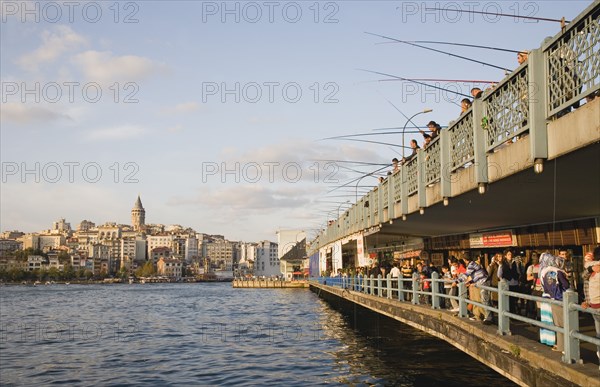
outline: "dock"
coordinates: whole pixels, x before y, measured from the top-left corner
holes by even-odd
[[[296,280],[298,281],[284,281],[280,280],[260,279],[233,279],[233,288],[309,288],[309,284],[308,281]]]

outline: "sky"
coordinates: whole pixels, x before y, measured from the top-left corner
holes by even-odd
[[[418,115],[413,121],[420,126],[433,119],[444,126],[460,115],[460,95],[374,73],[378,72],[404,78],[443,79],[428,83],[469,95],[470,88],[505,78],[503,70],[372,35],[381,35],[400,40],[457,42],[518,50],[538,48],[546,37],[558,34],[560,23],[469,13],[454,10],[498,13],[572,20],[592,2],[588,1],[467,1],[463,2],[361,1],[259,1],[255,2],[217,1],[42,1],[0,1],[0,71],[2,95],[0,106],[0,159],[2,163],[2,183],[0,187],[0,229],[34,232],[50,228],[53,222],[63,217],[75,228],[81,221],[130,223],[130,212],[139,193],[146,212],[146,223],[177,224],[210,234],[224,234],[228,239],[245,241],[276,240],[277,229],[303,229],[311,236],[377,182],[374,176],[356,179],[383,166],[402,154],[401,144],[423,137],[408,127],[404,140],[399,132],[410,116],[429,108],[434,112]],[[515,53],[442,45],[425,45],[511,70],[517,67]],[[344,135],[387,132],[381,128],[399,128],[393,133],[353,138],[388,143],[380,144],[326,138]]]

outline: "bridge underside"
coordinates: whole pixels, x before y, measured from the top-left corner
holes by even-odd
[[[394,242],[400,234],[427,237],[448,235],[563,221],[584,218],[596,217],[600,215],[600,143],[595,143],[545,163],[543,173],[537,174],[530,168],[488,185],[485,194],[479,194],[476,189],[451,198],[447,207],[441,203],[428,207],[423,215],[417,214],[408,215],[406,222],[400,219],[394,220],[392,224],[384,223],[379,232],[368,237],[376,237],[378,243]]]

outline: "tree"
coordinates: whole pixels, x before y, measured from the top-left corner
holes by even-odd
[[[153,261],[147,261],[142,267],[137,269],[136,272],[136,276],[141,277],[150,277],[155,275],[156,271],[152,262]]]
[[[47,277],[51,280],[55,281],[59,279],[60,275],[60,273],[58,269],[54,267],[51,267],[47,272]]]
[[[64,269],[62,273],[65,280],[69,280],[74,278],[75,276],[75,271],[73,267],[70,263],[66,263],[68,264],[65,264]]]
[[[128,277],[128,270],[124,265],[120,270],[118,276],[123,279],[127,279]]]

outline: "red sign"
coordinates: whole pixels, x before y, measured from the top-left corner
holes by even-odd
[[[470,234],[469,239],[471,248],[503,247],[514,246],[514,240],[513,236],[512,231],[500,231],[502,232],[484,233]]]

